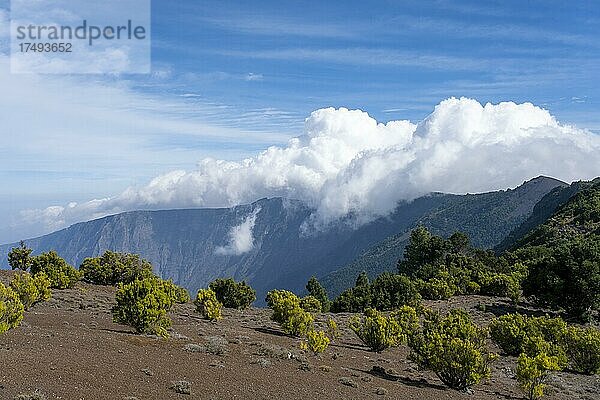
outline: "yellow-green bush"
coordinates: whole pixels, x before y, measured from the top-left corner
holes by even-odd
[[[223,306],[217,299],[216,294],[210,289],[200,289],[197,294],[194,304],[196,305],[196,310],[206,319],[213,321],[222,320],[222,313],[221,313]]]
[[[516,356],[523,352],[527,353],[530,356],[534,356],[540,352],[545,352],[551,355],[558,356],[563,365],[566,360],[562,347],[567,330],[567,325],[560,317],[552,318],[546,316],[538,317],[529,317],[525,315],[515,314],[507,314],[493,320],[490,325],[490,331],[492,339],[499,345],[506,354]]]
[[[528,317],[525,315],[518,314],[507,314],[494,319],[490,325],[490,335],[494,342],[508,355],[518,356],[523,350],[523,342],[527,332]]]
[[[0,281],[0,334],[5,332],[20,325],[23,318],[24,310],[23,304],[21,302],[18,295],[9,287],[4,286]]]
[[[341,335],[341,333],[337,324],[333,319],[329,318],[327,321],[327,335],[333,342],[333,340],[337,340]]]
[[[415,362],[422,369],[433,371],[444,384],[456,390],[463,390],[478,383],[490,374],[489,363],[497,357],[488,352],[485,346],[487,335],[487,330],[474,324],[467,313],[461,310],[452,310],[444,319],[436,312],[427,312],[421,329],[410,337],[409,344],[411,351],[409,358]]]
[[[271,318],[275,322],[279,323],[285,333],[296,336],[304,335],[313,328],[314,320],[313,315],[301,308],[301,301],[294,293],[284,290],[273,290],[268,292],[266,300],[268,305],[273,311]]]
[[[569,327],[566,337],[566,351],[570,368],[578,372],[586,374],[591,374],[600,373],[600,330],[593,327],[584,328],[574,327]]]
[[[165,292],[164,288],[160,281],[154,278],[147,278],[149,279],[136,280],[128,284],[119,283],[116,295],[116,305],[112,308],[113,318],[115,322],[129,325],[135,328],[138,333],[155,334],[162,337],[168,337],[167,328],[171,327],[172,321],[167,315],[173,304],[173,299],[169,294]]]
[[[420,293],[423,298],[433,300],[445,300],[453,296],[457,292],[457,288],[452,281],[452,279],[447,272],[438,274],[438,276],[431,278],[427,281],[417,280],[417,286]]]
[[[322,353],[329,347],[330,339],[324,331],[309,330],[306,335],[306,342],[301,342],[301,348],[310,350],[316,354]]]
[[[520,274],[513,274],[497,273],[495,274],[489,274],[482,279],[480,292],[481,294],[490,296],[509,297],[516,304],[519,300],[521,291]]]
[[[380,312],[370,308],[365,310],[363,317],[354,316],[350,321],[350,329],[373,351],[380,352],[390,347],[394,347],[406,342],[411,333],[407,327],[401,324],[401,320],[393,314],[386,316]]]
[[[171,281],[173,280],[163,280],[157,277],[154,279],[158,279],[163,286],[163,290],[172,298],[174,303],[183,304],[189,302],[191,299],[189,293],[185,288],[178,286]]]
[[[45,273],[41,272],[33,277],[28,273],[25,272],[20,274],[16,274],[10,282],[10,286],[19,297],[23,305],[25,310],[27,310],[33,305],[38,302],[45,301],[51,298],[50,282]]]
[[[231,277],[226,279],[217,279],[209,284],[209,288],[214,292],[217,298],[226,308],[245,309],[251,306],[251,305],[256,299],[256,292],[244,281],[236,282]]]
[[[129,283],[137,279],[143,279],[153,277],[153,268],[150,262],[141,258],[139,255],[106,251],[101,257],[86,258],[81,265],[80,269],[86,282],[99,285],[115,285],[119,283]]]
[[[550,371],[555,371],[560,369],[559,363],[557,357],[549,356],[543,352],[531,357],[523,353],[519,356],[517,367],[517,379],[521,388],[525,393],[529,400],[534,400],[543,397],[544,383],[547,379]]]
[[[309,295],[302,298],[301,297],[300,303],[300,307],[305,311],[313,313],[317,313],[321,312],[322,308],[322,305],[320,301],[315,297],[311,295]]]
[[[31,266],[31,274],[36,275],[41,272],[45,273],[51,283],[51,288],[62,289],[71,288],[80,280],[83,274],[72,266],[70,265],[54,251],[51,251],[32,258]]]

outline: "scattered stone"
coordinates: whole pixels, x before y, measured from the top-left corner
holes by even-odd
[[[259,344],[258,355],[266,356],[270,358],[287,359],[291,358],[291,354],[289,350],[280,346],[273,344],[261,343]]]
[[[298,369],[304,371],[311,371],[312,369],[312,368],[309,363],[304,362],[303,364],[302,362],[298,368]]]
[[[207,350],[206,346],[201,345],[193,343],[189,343],[183,346],[184,351],[195,353],[203,353],[207,351]]]
[[[272,365],[271,361],[265,358],[259,358],[253,361],[252,360],[252,364],[256,364],[262,367],[262,368],[266,368]]]
[[[228,349],[227,347],[228,341],[224,337],[216,336],[210,336],[206,338],[206,351],[211,354],[216,355],[222,355],[226,353]]]
[[[349,377],[340,377],[339,380],[340,383],[346,386],[352,387],[354,388],[358,388],[358,384]]]
[[[47,400],[46,396],[37,390],[36,389],[33,393],[27,394],[21,394],[15,397],[14,400]]]
[[[191,383],[190,383],[186,381],[174,381],[169,388],[174,391],[174,392],[179,394],[190,395],[191,393]]]
[[[209,365],[211,367],[221,368],[225,368],[225,366],[222,362],[218,361],[214,360],[216,361],[212,361]]]
[[[379,387],[375,388],[375,394],[380,395],[387,395],[388,391],[388,390],[382,387]]]
[[[319,365],[319,369],[324,372],[329,372],[333,369],[331,368],[333,367],[325,365],[321,365],[320,367]]]
[[[174,332],[170,333],[170,338],[177,340],[188,340],[190,339],[186,336],[177,332]]]

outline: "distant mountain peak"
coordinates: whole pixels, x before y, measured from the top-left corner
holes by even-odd
[[[556,186],[569,186],[569,184],[565,182],[555,178],[547,176],[541,175],[524,182],[520,187],[533,184],[539,185],[542,184],[546,184]]]

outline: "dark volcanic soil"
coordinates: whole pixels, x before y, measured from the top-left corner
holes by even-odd
[[[192,304],[177,305],[172,313],[173,327],[170,340],[137,335],[129,328],[112,322],[110,309],[114,301],[114,289],[79,283],[75,289],[53,292],[53,298],[48,302],[34,306],[26,315],[21,326],[0,336],[0,398],[9,400],[20,394],[30,394],[37,390],[48,399],[158,399],[366,399],[521,399],[522,395],[514,378],[515,358],[502,357],[494,364],[490,380],[473,388],[472,393],[461,393],[445,388],[433,374],[419,371],[406,359],[407,349],[403,347],[376,354],[368,351],[346,327],[347,315],[333,315],[345,334],[322,355],[316,356],[298,350],[299,340],[282,335],[277,325],[269,320],[269,310],[255,309],[244,311],[225,310],[223,322],[211,323],[198,317]],[[600,378],[559,372],[554,375],[547,389],[548,399],[600,399]],[[449,302],[430,302],[431,306],[438,308],[462,307],[470,311],[478,322],[483,323],[508,306],[503,300],[472,296],[453,299]],[[171,387],[176,380],[190,383],[191,394],[178,394]],[[386,374],[370,372],[374,366],[384,367]],[[477,303],[486,304],[487,314],[475,309]],[[0,280],[7,283],[10,273],[1,271]],[[317,319],[325,322],[326,315]]]

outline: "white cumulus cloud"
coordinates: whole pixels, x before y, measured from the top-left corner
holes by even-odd
[[[220,246],[216,248],[215,253],[221,255],[234,255],[238,256],[251,251],[254,247],[253,231],[258,213],[260,212],[260,208],[257,208],[254,212],[247,216],[242,223],[232,228],[229,233],[229,243],[225,246]]]
[[[364,111],[328,108],[315,111],[306,119],[304,134],[289,141],[286,146],[271,147],[250,158],[237,162],[209,159],[202,160],[195,171],[176,171],[157,177],[144,187],[129,188],[120,195],[70,206],[27,211],[25,215],[29,221],[70,223],[121,211],[139,209],[230,206],[253,201],[263,197],[281,196],[303,200],[315,209],[310,224],[320,227],[351,214],[358,224],[387,214],[402,200],[410,200],[433,191],[457,193],[478,192],[514,187],[526,180],[539,175],[548,175],[567,181],[592,178],[600,174],[600,137],[590,131],[559,123],[548,111],[528,103],[518,104],[511,102],[483,105],[469,98],[451,98],[441,102],[426,119],[417,124],[404,120],[379,123]]]

